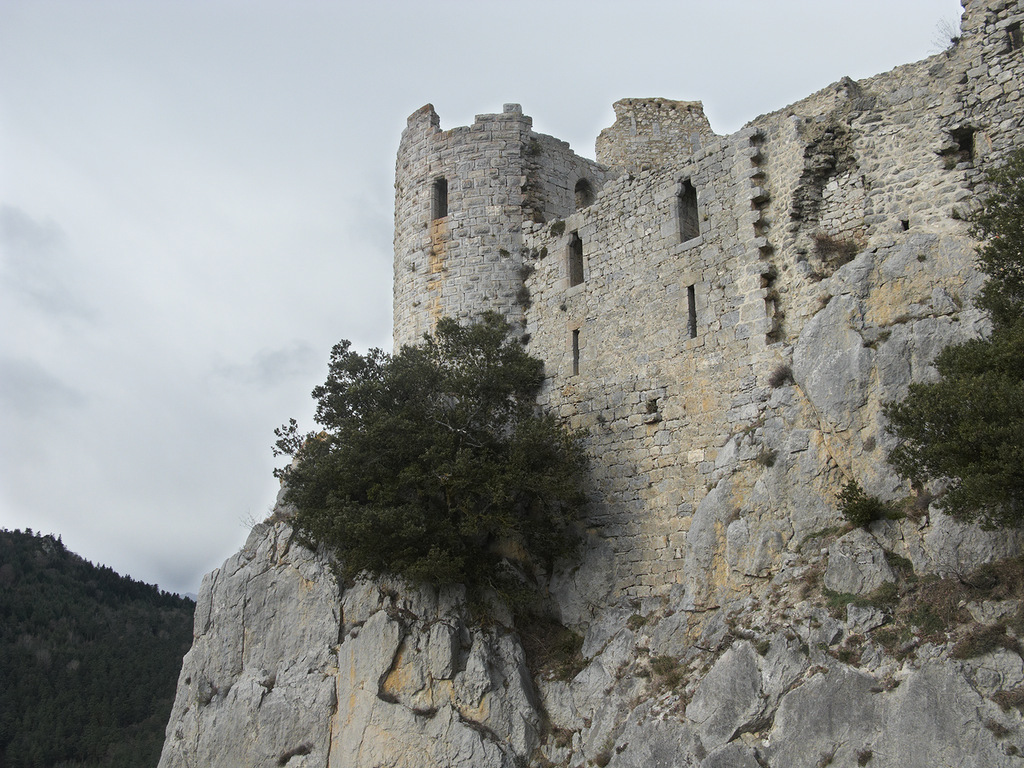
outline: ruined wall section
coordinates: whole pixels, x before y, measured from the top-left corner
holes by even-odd
[[[743,131],[728,139],[714,141],[678,165],[623,176],[607,184],[592,206],[555,223],[524,226],[524,243],[533,253],[546,253],[527,282],[532,301],[528,316],[529,350],[546,361],[547,380],[541,402],[589,434],[594,504],[591,518],[615,549],[620,569],[618,587],[639,596],[663,592],[682,579],[685,534],[697,504],[713,480],[719,450],[732,432],[753,425],[770,390],[758,382],[758,373],[773,355],[765,340],[772,323],[766,312],[761,241],[756,231],[760,152],[756,131]],[[696,189],[699,234],[685,238],[681,231],[680,196],[686,180]],[[582,241],[583,281],[572,286],[571,244],[575,237]]]
[[[726,528],[760,529],[738,561],[747,558],[740,581],[758,573],[798,541],[792,509],[760,507],[758,477],[779,458],[783,472],[797,472],[808,483],[799,525],[835,516],[834,494],[846,478],[859,477],[876,492],[892,494],[896,477],[883,463],[886,440],[880,404],[924,372],[940,345],[976,332],[978,316],[969,306],[978,279],[971,269],[973,243],[959,214],[970,203],[986,164],[1021,142],[1021,52],[1012,45],[1024,3],[969,2],[961,41],[945,53],[857,83],[847,78],[781,111],[760,117],[735,135],[651,152],[651,142],[631,142],[632,124],[626,108],[599,142],[599,159],[628,171],[607,185],[591,207],[556,222],[523,227],[528,253],[545,254],[527,282],[531,303],[526,322],[531,351],[548,363],[544,404],[589,432],[595,502],[591,519],[616,553],[618,588],[640,597],[686,583],[692,598],[711,582],[725,582]],[[810,380],[794,388],[786,378],[795,347],[810,324],[833,299],[828,330],[817,321],[810,335],[836,333],[858,348],[842,349],[858,367],[855,381],[818,391]],[[689,527],[717,490],[732,495],[733,513],[693,538]],[[682,237],[679,200],[686,180],[696,189],[700,235]],[[571,246],[575,237],[583,244],[581,274],[573,280]],[[831,396],[851,407],[852,417],[828,415]],[[650,112],[650,100],[631,100],[628,109]],[[836,274],[856,258],[856,270]]]
[[[962,23],[963,30],[961,42],[954,50],[961,58],[964,73],[958,95],[963,114],[953,109],[943,116],[949,137],[942,149],[948,164],[955,160],[962,164],[972,183],[980,179],[980,174],[970,172],[1021,145],[1024,134],[1024,107],[1021,102],[1024,79],[1024,2],[1017,0],[975,0],[968,2]],[[973,157],[964,157],[969,150]]]
[[[1022,51],[1013,47],[1014,35],[1024,20],[1024,6],[1019,2],[979,0],[966,3],[960,39],[943,53],[856,83],[847,78],[782,110],[755,119],[750,125],[762,131],[773,149],[767,158],[770,201],[764,214],[772,227],[773,258],[782,278],[776,282],[785,338],[795,339],[805,321],[827,297],[819,283],[860,251],[892,246],[925,233],[943,234],[966,242],[966,229],[960,217],[979,190],[987,164],[1021,143],[1023,112],[1019,102],[1024,71]]]
[[[542,223],[567,216],[577,209],[591,204],[606,182],[619,174],[591,160],[576,155],[567,143],[550,136],[532,133],[524,150],[525,191],[524,208],[524,218],[535,223]]]
[[[676,101],[660,98],[634,99],[617,100],[613,105],[616,119],[612,126],[601,131],[596,142],[597,161],[606,166],[634,173],[654,168],[660,168],[680,161],[696,153],[706,143],[714,140],[715,136],[699,101]]]

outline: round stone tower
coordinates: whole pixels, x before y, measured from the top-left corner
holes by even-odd
[[[479,115],[472,126],[440,131],[438,115],[429,103],[410,116],[398,150],[395,187],[394,347],[418,342],[444,315],[466,320],[493,309],[514,323],[522,321],[524,301],[520,246],[525,184],[524,153],[529,147],[532,122],[517,104],[506,104],[501,114]]]
[[[519,104],[505,104],[502,113],[478,115],[471,126],[442,131],[432,104],[413,112],[402,135],[397,158],[395,187],[394,348],[419,342],[444,315],[467,321],[489,310],[502,314],[510,323],[522,325],[529,297],[525,284],[524,254],[521,247],[524,220],[541,223],[564,217],[590,203],[613,173],[592,161],[575,155],[567,143],[532,131],[532,119],[524,115]]]

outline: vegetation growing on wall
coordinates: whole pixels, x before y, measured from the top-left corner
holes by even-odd
[[[294,421],[277,431],[277,452],[295,456],[291,466],[277,472],[286,485],[286,501],[295,505],[298,530],[337,551],[346,572],[389,572],[435,584],[457,583],[503,589],[520,582],[537,566],[545,567],[574,549],[577,513],[583,503],[582,479],[585,462],[578,434],[565,430],[553,416],[539,413],[534,400],[542,381],[542,363],[509,336],[509,325],[496,314],[486,314],[481,321],[466,327],[444,318],[423,345],[403,347],[394,357],[376,349],[361,356],[345,340],[333,348],[327,382],[314,390],[321,431],[300,435]]]
[[[989,277],[976,305],[989,313],[992,323],[991,336],[945,348],[934,361],[940,377],[936,382],[912,384],[904,401],[888,404],[885,410],[891,429],[902,441],[890,454],[890,461],[901,475],[918,483],[930,478],[946,480],[947,489],[939,504],[952,515],[964,521],[976,520],[987,526],[1016,526],[1024,522],[1024,295],[1024,148],[1013,154],[1007,163],[989,174],[992,191],[971,216],[974,234],[984,243],[979,249],[980,269]]]

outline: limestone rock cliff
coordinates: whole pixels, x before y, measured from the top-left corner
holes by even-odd
[[[534,689],[515,635],[503,629],[471,627],[462,591],[413,590],[386,579],[360,581],[344,589],[336,580],[330,559],[296,544],[289,525],[256,525],[242,551],[204,579],[197,606],[194,644],[184,661],[160,766],[344,766],[373,768],[382,765],[515,766],[516,756],[530,754],[539,742],[541,723]]]
[[[585,629],[582,669],[560,680],[550,673],[532,681],[516,628],[495,623],[487,629],[471,624],[462,590],[413,589],[389,579],[360,580],[344,587],[336,581],[330,558],[297,544],[287,523],[257,525],[243,549],[204,580],[196,612],[194,646],[185,658],[160,766],[472,766],[476,768],[523,766],[764,766],[867,765],[897,768],[936,766],[1015,766],[1024,744],[1020,713],[1000,708],[1006,694],[1024,687],[1024,659],[1002,646],[971,660],[951,660],[947,646],[923,644],[898,660],[864,635],[890,619],[877,609],[849,607],[839,618],[803,596],[807,567],[782,568],[763,601],[752,597],[718,613],[693,635],[694,614],[673,609],[673,601],[620,602],[603,607]],[[878,577],[869,557],[893,531],[850,533],[850,545],[821,553],[837,589],[857,589],[862,576],[844,562],[851,558]],[[993,603],[968,607],[989,621],[1017,607]],[[856,647],[855,662],[840,652]]]
[[[870,247],[819,284],[824,305],[794,342],[792,380],[773,391],[770,419],[731,439],[716,458],[715,483],[697,507],[681,553],[686,578],[665,595],[629,599],[613,590],[614,556],[599,536],[593,538],[581,563],[551,579],[548,609],[583,636],[578,666],[532,676],[520,632],[507,617],[484,628],[472,623],[462,590],[414,589],[386,578],[339,585],[330,557],[296,543],[288,523],[257,525],[242,551],[205,578],[197,604],[194,645],[186,656],[160,766],[175,766],[523,766],[770,766],[867,765],[884,768],[1017,765],[1024,747],[1021,713],[1013,706],[1024,701],[1024,659],[1010,626],[1021,609],[1020,594],[990,593],[961,584],[977,566],[1017,556],[1024,551],[1020,532],[990,532],[956,523],[934,508],[855,530],[844,529],[833,496],[841,465],[851,466],[876,493],[895,494],[899,480],[859,435],[882,435],[878,403],[901,394],[945,343],[979,333],[983,319],[966,303],[947,298],[952,290],[969,297],[979,282],[964,254],[969,244],[925,235]],[[947,625],[934,627],[935,589],[946,590]],[[976,653],[963,653],[964,643],[986,634],[995,640]],[[880,320],[899,310],[904,319],[879,331]]]

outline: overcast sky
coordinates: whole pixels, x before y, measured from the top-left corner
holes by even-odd
[[[172,591],[190,592],[245,541],[249,522],[266,517],[276,495],[272,429],[292,417],[312,428],[310,390],[324,379],[330,346],[346,337],[358,348],[390,347],[394,154],[408,114],[430,101],[447,129],[519,101],[538,131],[562,138],[590,158],[598,131],[613,122],[612,101],[625,96],[701,100],[715,132],[731,133],[755,116],[784,106],[847,75],[858,79],[937,52],[940,23],[957,27],[958,0],[577,1],[311,2],[307,0],[0,0],[0,526],[60,534],[68,547],[93,561]]]

